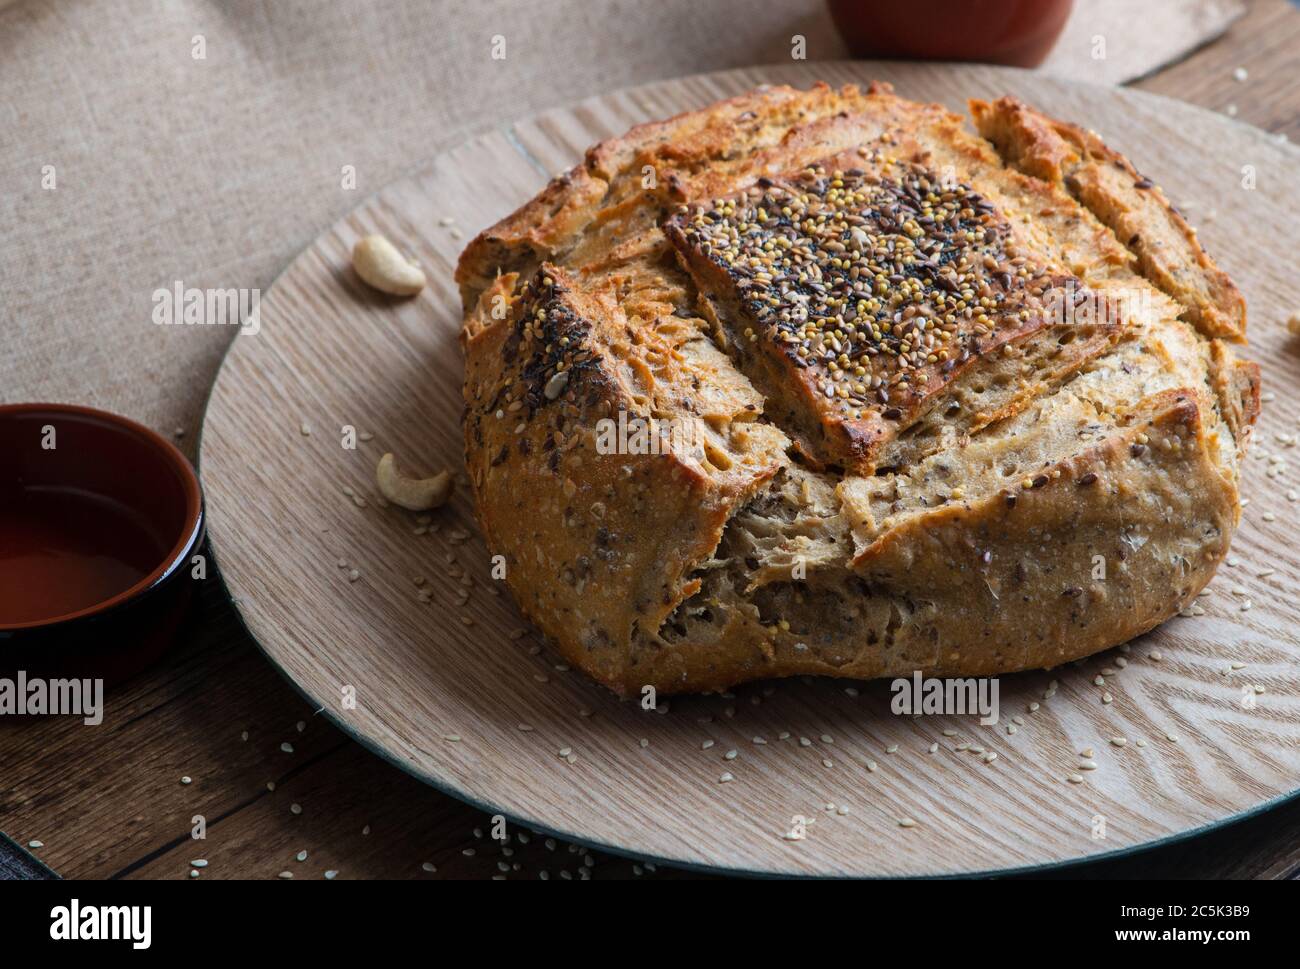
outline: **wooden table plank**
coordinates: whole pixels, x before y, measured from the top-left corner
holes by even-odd
[[[543,837],[511,844],[514,856],[473,836],[476,828],[488,831],[491,822],[479,812],[427,787],[375,757],[319,719],[258,653],[213,581],[207,582],[177,647],[157,666],[108,696],[105,724],[90,728],[68,718],[0,720],[0,824],[20,845],[37,838],[46,844],[35,853],[66,877],[188,877],[190,859],[203,857],[211,862],[202,877],[274,877],[284,869],[306,878],[337,868],[340,877],[491,877],[503,874],[496,862],[522,866],[509,877],[537,877],[540,870],[577,876],[580,857],[561,845],[549,851]],[[1135,86],[1226,112],[1234,104],[1237,119],[1300,140],[1300,93],[1293,81],[1295,51],[1300,48],[1300,14],[1282,0],[1257,0],[1221,41]],[[1294,878],[1300,875],[1300,801],[1213,833],[1124,859],[1083,866],[1056,877]],[[593,877],[627,877],[634,871],[630,861],[595,855]],[[189,838],[190,820],[197,813],[207,817],[208,837],[200,846]],[[1244,82],[1233,79],[1237,66],[1247,70]],[[438,868],[435,875],[419,867],[427,860]],[[305,848],[309,859],[299,864],[293,856]],[[294,801],[303,805],[301,816],[288,811]],[[279,750],[283,741],[294,745],[292,755]]]
[[[1296,83],[1297,63],[1300,46],[1300,11],[1286,0],[1254,0],[1246,14],[1235,22],[1220,41],[1204,48],[1195,55],[1131,86],[1221,112],[1265,130],[1300,141],[1300,84]],[[1238,80],[1233,72],[1245,68],[1245,80]]]

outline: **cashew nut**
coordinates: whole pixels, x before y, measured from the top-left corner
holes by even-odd
[[[431,477],[419,479],[406,476],[399,468],[392,453],[386,453],[381,457],[376,470],[376,479],[379,490],[385,499],[404,508],[414,511],[424,511],[439,507],[447,501],[454,487],[454,480],[450,471],[445,470]]]
[[[395,295],[415,295],[425,286],[426,278],[422,270],[408,262],[396,248],[385,237],[378,235],[370,235],[358,241],[353,250],[352,259],[354,269],[359,277],[369,285],[383,292]]]

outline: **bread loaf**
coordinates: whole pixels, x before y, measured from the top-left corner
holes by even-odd
[[[719,690],[753,678],[788,676],[988,675],[1056,665],[1124,642],[1169,618],[1209,582],[1239,519],[1238,466],[1259,407],[1259,370],[1233,354],[1245,331],[1244,300],[1160,190],[1094,135],[1009,99],[970,104],[980,135],[944,107],[910,102],[877,83],[866,89],[769,87],[605,141],[528,204],[471,241],[456,270],[464,304],[466,458],[480,524],[522,610],[572,663],[619,693]]]

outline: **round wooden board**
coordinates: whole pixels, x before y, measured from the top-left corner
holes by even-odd
[[[411,774],[520,823],[637,856],[737,871],[797,875],[928,875],[1003,871],[1093,857],[1191,833],[1291,794],[1300,782],[1300,608],[1295,597],[1300,559],[1287,473],[1268,477],[1269,455],[1289,456],[1280,434],[1300,434],[1300,350],[1282,322],[1300,307],[1294,253],[1300,245],[1300,153],[1255,129],[1170,100],[983,66],[816,62],[700,76],[607,95],[480,136],[440,156],[421,174],[388,186],[323,235],[292,264],[262,301],[261,333],[235,339],[209,403],[202,443],[202,470],[217,562],[249,629],[275,664],[343,728]],[[459,251],[473,233],[515,209],[600,138],[770,82],[862,82],[890,79],[902,95],[964,110],[964,98],[1016,94],[1053,114],[1099,130],[1180,203],[1251,302],[1251,355],[1263,365],[1267,402],[1244,478],[1249,503],[1229,561],[1196,618],[1178,618],[1129,646],[1063,669],[1001,678],[1001,724],[981,727],[973,718],[892,716],[888,684],[796,679],[746,686],[732,695],[676,698],[649,713],[563,668],[526,626],[490,569],[464,486],[423,535],[411,514],[376,504],[373,471],[379,454],[390,450],[425,469],[462,468],[460,305],[451,274]],[[382,299],[358,282],[348,267],[352,243],[370,231],[386,234],[427,268],[431,284],[413,301]],[[374,435],[351,451],[341,445],[344,424]],[[811,820],[803,841],[784,838],[799,815]],[[1098,767],[1069,782],[1087,748]],[[432,603],[419,600],[416,577],[425,575]],[[998,753],[990,764],[962,743]],[[1242,185],[1249,164],[1258,187]]]

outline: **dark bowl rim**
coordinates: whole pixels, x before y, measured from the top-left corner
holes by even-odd
[[[8,638],[14,635],[59,627],[84,620],[96,619],[135,603],[165,583],[183,567],[192,552],[202,543],[206,521],[205,508],[200,481],[189,459],[171,442],[155,431],[133,420],[111,412],[83,405],[47,402],[0,404],[0,421],[15,415],[45,412],[58,413],[94,418],[128,432],[156,450],[179,475],[185,495],[185,519],[178,538],[154,570],[127,589],[107,599],[78,611],[22,623],[0,623],[0,637]]]

